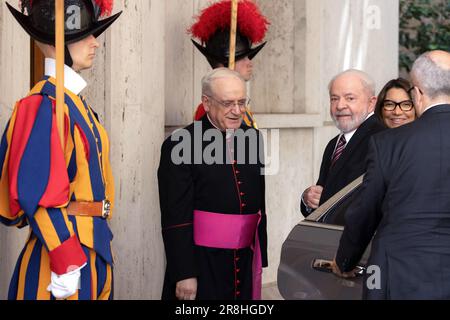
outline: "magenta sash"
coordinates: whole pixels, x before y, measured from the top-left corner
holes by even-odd
[[[261,213],[247,215],[237,214],[223,214],[194,210],[194,242],[196,245],[214,248],[231,249],[240,249],[250,247],[254,251],[252,269],[253,278],[252,287],[252,298],[255,300],[261,300],[262,276],[262,260],[258,234],[257,230],[261,219]]]

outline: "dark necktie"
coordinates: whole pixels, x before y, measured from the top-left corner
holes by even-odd
[[[342,153],[345,148],[346,144],[346,140],[344,135],[342,134],[337,145],[334,153],[332,158],[331,167],[335,164],[335,162],[339,159],[342,154]]]

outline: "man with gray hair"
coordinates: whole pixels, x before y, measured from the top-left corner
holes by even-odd
[[[320,205],[325,202],[341,189],[366,172],[366,158],[369,139],[371,135],[384,129],[383,125],[379,123],[373,112],[376,102],[374,81],[365,72],[354,69],[350,69],[338,74],[329,83],[330,105],[330,114],[341,133],[330,141],[325,149],[322,161],[319,178],[316,185],[311,186],[304,191],[301,198],[301,210],[304,216],[307,216]],[[323,222],[335,224],[343,224],[343,216],[332,210],[322,219]]]
[[[259,157],[262,146],[262,139],[257,129],[251,128],[242,123],[242,118],[248,103],[245,81],[239,73],[225,68],[218,68],[209,73],[202,79],[202,101],[207,115],[183,129],[176,131],[163,143],[158,174],[162,229],[167,261],[162,299],[195,300],[240,300],[259,299],[261,294],[261,268],[267,266],[267,247],[264,176],[262,174],[263,160]],[[242,144],[242,137],[251,137],[252,132],[255,139],[245,139]],[[258,160],[254,162],[248,160],[253,158]]]
[[[372,272],[364,288],[364,299],[450,299],[450,137],[449,133],[450,121],[450,53],[443,51],[430,51],[417,58],[412,68],[411,77],[414,86],[410,89],[419,119],[407,125],[380,133],[371,138],[368,156],[368,166],[359,198],[347,211],[345,228],[341,239],[334,266],[334,273],[344,276],[351,276],[353,269],[360,259],[368,244],[372,239],[372,248],[368,264]]]

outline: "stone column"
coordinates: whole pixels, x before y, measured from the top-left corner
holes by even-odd
[[[160,226],[160,216],[158,190],[156,173],[159,162],[160,148],[163,139],[164,129],[165,37],[165,1],[155,0],[137,0],[132,2],[126,2],[122,8],[116,0],[117,10],[124,9],[123,15],[107,36],[105,72],[106,97],[105,120],[112,142],[112,161],[116,182],[116,199],[115,216],[112,224],[115,235],[114,245],[117,258],[115,268],[115,283],[116,299],[160,299],[163,278],[164,256]]]
[[[306,38],[306,72],[309,76],[306,85],[306,93],[311,92],[306,101],[306,112],[323,112],[325,119],[329,119],[328,83],[334,75],[346,69],[353,68],[364,70],[375,79],[377,91],[381,89],[387,81],[398,76],[398,65],[399,1],[367,0],[325,0],[323,1],[307,1],[308,27]]]
[[[11,15],[4,2],[0,2],[0,7],[0,109],[0,132],[3,133],[16,101],[23,97],[28,93],[30,84],[30,39],[27,35]],[[16,261],[23,246],[27,235],[27,231],[13,228],[7,228],[1,224],[0,229],[0,268],[2,271],[0,274],[0,299],[6,299],[10,281]]]

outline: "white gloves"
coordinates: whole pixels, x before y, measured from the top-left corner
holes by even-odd
[[[75,294],[80,287],[80,278],[81,274],[80,270],[87,264],[84,264],[83,266],[73,271],[69,272],[65,274],[59,275],[51,271],[51,282],[47,289],[49,291],[51,291],[52,295],[57,299],[65,299]]]

